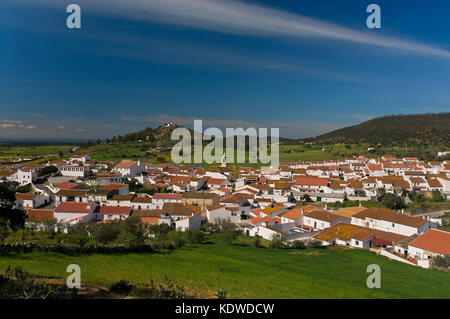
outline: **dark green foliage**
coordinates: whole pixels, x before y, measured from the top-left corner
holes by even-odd
[[[450,255],[445,255],[447,256],[437,256],[434,260],[434,265],[438,267],[449,268],[450,268]]]
[[[448,145],[450,138],[450,113],[440,113],[436,114],[398,115],[387,116],[376,118],[357,125],[333,131],[319,136],[313,139],[317,143],[323,143],[330,144],[341,143],[350,144],[367,143],[375,145],[381,144],[387,146],[405,146],[409,145],[414,146],[418,144],[429,145],[441,144]]]
[[[92,226],[91,229],[92,236],[94,237],[95,241],[101,244],[108,244],[116,240],[120,233],[120,226],[118,222],[112,221],[113,222],[103,223],[99,223]]]
[[[129,294],[133,288],[133,285],[129,283],[130,282],[123,280],[119,280],[121,281],[117,282],[110,287],[110,289],[113,293],[114,292],[122,294]]]
[[[14,202],[15,200],[15,192],[18,186],[18,184],[14,182],[4,182],[0,183],[0,206],[4,201],[5,203],[10,202]]]
[[[391,193],[385,193],[380,199],[381,204],[382,204],[389,208],[393,210],[405,208],[405,204],[404,199]]]
[[[307,248],[305,242],[300,240],[296,240],[291,243],[291,248],[296,249],[305,249]]]
[[[432,193],[432,200],[437,202],[441,202],[444,201],[444,197],[442,196],[441,192],[437,190],[433,190]]]
[[[76,290],[70,289],[65,285],[55,284],[49,284],[30,278],[30,275],[24,271],[18,266],[9,267],[5,271],[4,275],[0,275],[0,298],[15,299],[69,299],[75,297],[77,293]]]
[[[32,187],[31,184],[27,184],[22,186],[21,186],[16,189],[16,192],[19,193],[28,193],[32,191]]]
[[[261,239],[260,237],[256,235],[253,239],[251,243],[253,247],[261,247]]]
[[[274,234],[272,237],[270,242],[269,243],[268,248],[275,248],[277,249],[284,248],[285,245],[284,245],[282,237],[280,234]]]
[[[26,216],[25,212],[22,211],[17,209],[13,209],[7,206],[0,206],[0,229],[7,230],[9,229],[16,230],[23,228],[24,226]]]
[[[41,171],[42,176],[43,175],[47,175],[58,172],[58,168],[54,166],[48,166],[44,167]]]
[[[224,290],[220,288],[216,291],[215,295],[217,299],[226,299],[227,295],[227,292]]]
[[[320,240],[314,240],[309,243],[309,246],[313,248],[320,249],[325,248],[325,246],[323,246]]]

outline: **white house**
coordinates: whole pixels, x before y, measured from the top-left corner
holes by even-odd
[[[31,167],[25,167],[20,169],[19,169],[16,174],[16,180],[21,186],[36,182],[38,172],[37,168]]]
[[[60,205],[55,208],[54,214],[54,218],[63,223],[66,224],[67,228],[66,230],[80,223],[88,223],[94,220],[95,216],[94,212],[98,204],[92,203],[84,203],[66,202],[58,204]]]
[[[131,211],[131,207],[123,206],[118,207],[110,206],[98,206],[95,210],[95,218],[98,220],[108,221],[115,220],[123,220],[130,216]]]
[[[214,205],[216,206],[207,207],[206,210],[206,214],[208,221],[208,222],[213,224],[220,223],[224,221],[227,221],[233,223],[237,223],[241,221],[241,214],[239,210],[233,209],[233,207],[227,207],[224,205]]]
[[[61,174],[64,176],[79,177],[83,177],[85,176],[85,172],[87,172],[89,171],[89,167],[87,166],[81,165],[75,164],[77,165],[61,165],[59,169]]]
[[[349,220],[346,217],[334,214],[324,210],[314,210],[304,214],[304,222],[303,226],[307,226],[315,230],[321,230],[332,226],[340,222],[346,222]]]
[[[190,229],[191,230],[200,229],[201,225],[201,215],[199,214],[193,214],[193,215],[185,217],[175,221],[176,229],[178,230],[185,231]]]
[[[152,196],[152,203],[154,204],[154,208],[157,209],[162,209],[165,203],[181,203],[182,194],[162,193],[157,193]]]
[[[352,216],[351,223],[360,226],[384,231],[399,234],[406,236],[410,236],[417,233],[420,234],[433,227],[434,224],[427,220],[422,218],[408,216],[403,214],[393,212],[392,210],[381,208],[369,208]]]
[[[46,202],[46,198],[40,195],[39,195],[32,193],[16,193],[16,207],[18,207],[24,209],[34,209],[39,207],[45,204]]]
[[[408,249],[409,255],[419,260],[429,259],[438,256],[443,256],[450,255],[450,233],[442,230],[431,229],[421,235],[416,239],[409,243]]]
[[[145,171],[145,165],[141,164],[141,161],[123,160],[121,162],[116,165],[113,169],[113,171],[115,171],[119,173],[124,177],[134,177],[139,174]]]

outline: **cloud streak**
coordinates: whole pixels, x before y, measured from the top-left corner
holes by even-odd
[[[154,23],[156,22],[218,32],[243,35],[260,36],[278,36],[298,38],[318,38],[330,40],[344,41],[393,49],[421,55],[436,56],[444,58],[450,58],[450,51],[433,46],[399,38],[382,36],[370,34],[321,20],[268,7],[234,0],[94,0],[78,0],[78,4],[85,10],[95,11],[99,14],[112,15],[128,19]],[[57,0],[41,0],[37,3],[61,7],[61,2]],[[31,0],[21,0],[29,2]]]

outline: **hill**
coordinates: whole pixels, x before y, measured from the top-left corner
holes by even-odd
[[[441,144],[448,145],[450,140],[450,113],[437,113],[433,114],[399,115],[385,116],[369,120],[360,124],[333,131],[304,141],[313,141],[317,143],[328,144],[342,143],[349,144],[357,144],[362,143],[403,146],[420,144],[427,145],[432,145]]]
[[[173,146],[177,142],[171,140],[172,131],[181,126],[171,123],[167,123],[156,128],[148,127],[140,131],[132,133],[127,134],[123,136],[119,135],[106,140],[107,142],[116,143],[122,144],[131,142],[144,141],[155,147],[169,147]]]

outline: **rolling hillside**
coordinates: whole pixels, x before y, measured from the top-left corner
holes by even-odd
[[[396,145],[400,146],[421,144],[430,145],[442,144],[449,145],[450,137],[450,113],[438,113],[434,114],[401,115],[385,116],[373,119],[360,124],[333,131],[310,139],[305,139],[305,141],[313,141],[317,143],[330,144],[341,143],[350,144],[367,143],[376,145],[379,143],[382,145]]]

